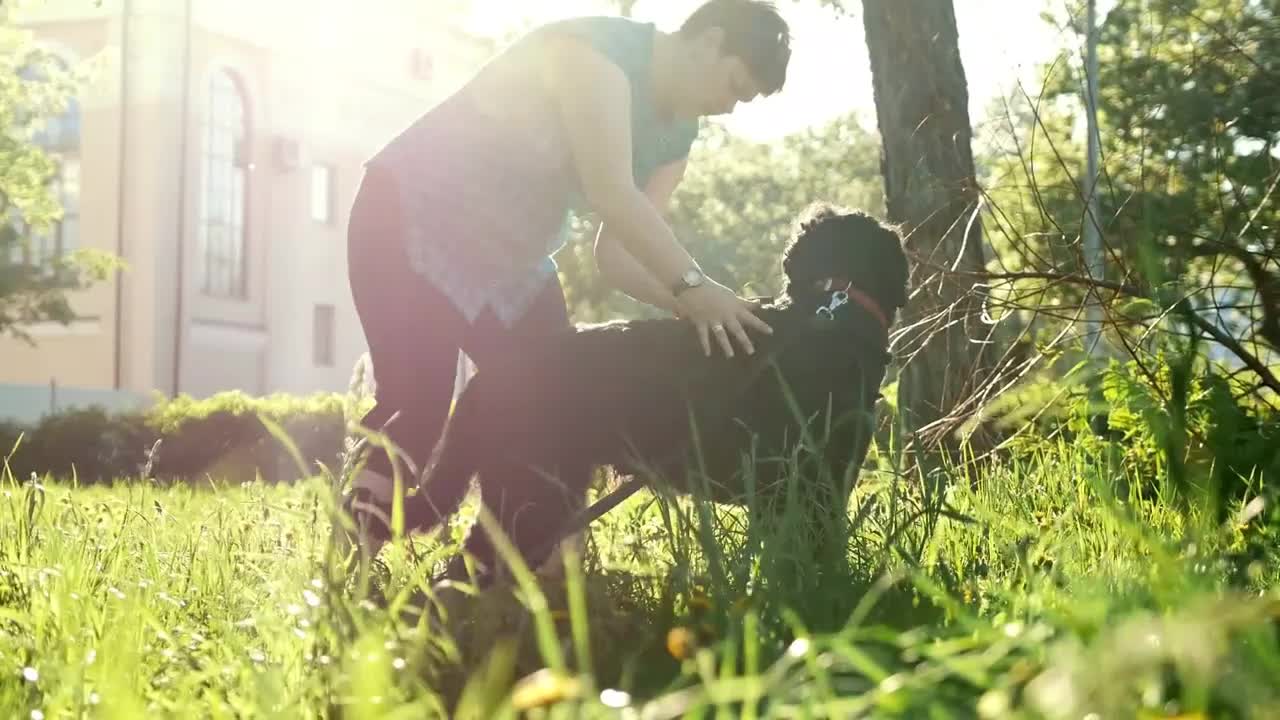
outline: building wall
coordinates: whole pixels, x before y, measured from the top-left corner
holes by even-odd
[[[373,12],[351,5],[335,11],[338,15],[301,26],[296,44],[274,56],[275,78],[271,93],[274,137],[298,144],[299,160],[296,169],[272,171],[274,238],[269,263],[286,270],[272,274],[268,368],[269,385],[274,389],[303,393],[315,388],[342,390],[348,385],[354,363],[367,348],[347,285],[346,229],[350,209],[363,173],[363,162],[434,103],[456,89],[485,58],[488,48],[464,42],[445,28],[407,13],[425,4],[408,3],[403,13]],[[333,169],[332,215],[327,224],[310,219],[310,192],[313,168],[319,164]],[[314,363],[314,319],[317,305],[333,307],[334,354],[331,365]],[[415,49],[431,60],[430,72],[412,63]],[[368,36],[380,38],[377,44],[367,43]]]
[[[97,71],[82,97],[81,244],[115,251],[121,239],[128,268],[123,281],[117,389],[115,282],[101,283],[73,298],[84,320],[69,327],[34,328],[36,349],[0,339],[0,415],[4,414],[5,387],[36,386],[46,392],[52,378],[67,397],[116,389],[130,399],[177,390],[200,397],[231,388],[254,393],[343,390],[365,345],[346,282],[346,222],[366,158],[445,94],[457,88],[491,51],[425,19],[423,5],[412,0],[379,0],[366,7],[343,3],[320,9],[294,0],[278,0],[259,9],[245,0],[192,0],[193,25],[188,56],[184,3],[177,0],[134,0],[127,29],[129,46],[126,99],[121,105],[121,0],[108,0],[98,7],[75,0],[48,0],[17,19],[33,29],[39,41],[97,61]],[[210,79],[218,69],[230,70],[242,87],[248,108],[250,161],[246,213],[248,293],[245,299],[212,298],[199,290],[202,267],[198,228],[204,196],[204,148]],[[311,217],[312,173],[316,164],[331,168],[333,188],[327,221]],[[332,353],[316,362],[314,324],[317,306],[332,307]],[[124,159],[120,158],[120,122],[126,122]],[[118,214],[123,186],[123,219]]]
[[[285,270],[269,266],[269,247],[278,240],[272,232],[273,197],[269,143],[272,107],[266,99],[272,78],[269,53],[241,40],[201,30],[192,33],[190,107],[184,233],[185,246],[183,296],[186,322],[181,354],[180,390],[200,397],[233,387],[256,395],[267,390],[265,373],[269,294],[275,273]],[[249,163],[246,183],[245,234],[247,296],[243,299],[227,299],[202,292],[203,258],[199,241],[199,220],[205,201],[204,148],[209,119],[210,84],[217,72],[228,72],[240,86],[245,104]]]

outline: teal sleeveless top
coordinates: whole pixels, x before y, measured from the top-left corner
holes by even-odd
[[[453,301],[470,323],[488,306],[508,328],[518,321],[532,301],[557,274],[552,256],[566,241],[570,211],[586,209],[572,165],[545,139],[481,115],[470,106],[465,87],[442,102],[386,145],[366,165],[390,173],[398,184],[406,247],[412,267]],[[658,116],[650,88],[654,25],[619,17],[584,17],[557,22],[534,31],[576,33],[619,67],[630,81],[633,176],[638,187],[643,187],[658,168],[686,157],[698,133],[697,121],[663,121]],[[516,42],[515,48],[536,35],[532,34]]]

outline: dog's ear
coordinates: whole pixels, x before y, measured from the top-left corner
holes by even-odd
[[[877,259],[877,280],[880,287],[881,301],[888,306],[884,310],[892,312],[906,305],[909,281],[909,268],[902,235],[898,227],[878,222],[879,227],[875,239],[877,247],[875,255]]]
[[[905,306],[907,302],[909,274],[908,263],[901,236],[895,228],[876,222],[874,226],[866,228],[863,240],[864,250],[851,260],[859,266],[855,282],[873,297],[889,317],[893,318],[898,310]]]

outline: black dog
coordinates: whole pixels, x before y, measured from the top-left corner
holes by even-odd
[[[906,300],[907,266],[900,235],[868,215],[816,204],[800,220],[783,257],[784,293],[755,312],[774,329],[773,335],[755,335],[756,354],[706,357],[690,323],[675,318],[590,325],[544,340],[507,364],[484,366],[462,392],[420,490],[406,499],[406,527],[427,531],[456,511],[474,475],[479,474],[482,501],[532,568],[555,546],[565,522],[581,507],[586,487],[561,487],[558,477],[589,477],[589,468],[608,464],[627,474],[655,472],[675,489],[726,503],[743,503],[742,463],[747,453],[759,458],[752,474],[756,499],[765,499],[787,479],[793,450],[819,450],[802,454],[839,488],[825,506],[842,512],[869,444],[875,403],[885,371],[888,327]],[[467,553],[491,567],[495,553],[485,532],[476,527],[467,543]]]

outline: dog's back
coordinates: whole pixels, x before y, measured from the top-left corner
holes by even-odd
[[[805,321],[786,338],[770,364],[749,378],[750,383],[727,394],[714,387],[711,392],[692,394],[699,442],[685,454],[686,466],[693,471],[705,468],[705,477],[683,478],[678,467],[669,469],[688,490],[705,492],[710,482],[712,499],[728,503],[743,502],[744,480],[749,476],[760,491],[787,479],[797,467],[793,459],[800,460],[799,470],[806,475],[819,469],[805,460],[823,463],[835,473],[860,466],[869,443],[876,402],[887,364],[884,333],[866,323]]]
[[[755,447],[758,468],[782,468],[768,458],[786,455],[802,435],[801,427],[817,429],[816,442],[857,464],[866,450],[866,431],[850,437],[850,425],[872,408],[884,371],[884,340],[862,324],[833,321],[824,324],[794,313],[766,307],[759,314],[776,329],[774,335],[759,337],[755,356],[704,356],[693,330],[686,321],[667,319],[611,323],[550,337],[513,361],[481,369],[460,395],[425,487],[455,491],[477,473],[521,466],[553,474],[568,464],[614,465],[628,473],[656,469],[677,488],[695,492],[703,483],[689,481],[684,472],[687,465],[702,466],[725,489],[711,493],[720,501],[735,502],[743,454]],[[763,472],[755,478],[763,483],[777,479],[778,472]]]

